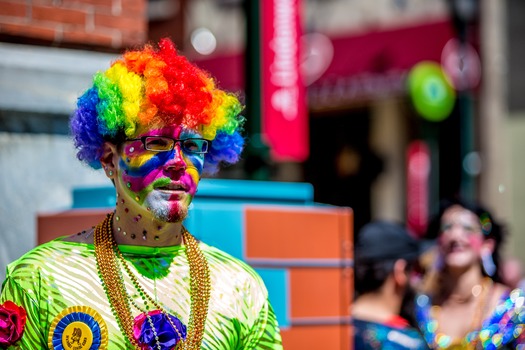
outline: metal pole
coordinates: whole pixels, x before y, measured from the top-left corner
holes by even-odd
[[[261,69],[260,46],[260,5],[259,0],[244,0],[244,7],[246,19],[246,38],[245,61],[245,74],[246,118],[247,144],[244,152],[245,162],[245,171],[248,178],[256,180],[268,180],[270,176],[269,165],[269,147],[262,141],[261,128],[262,109],[261,106]]]
[[[460,151],[462,164],[461,165],[461,176],[460,193],[463,198],[471,200],[475,199],[476,189],[476,180],[475,175],[471,172],[466,163],[469,157],[474,151],[475,138],[474,135],[475,126],[474,119],[474,114],[472,98],[472,93],[468,90],[458,92],[457,101],[460,115],[461,141],[460,145],[461,149]]]
[[[505,21],[505,2],[500,0],[481,0],[481,26],[480,30],[481,38],[482,75],[483,79],[480,100],[480,146],[483,165],[481,174],[480,199],[493,210],[496,217],[503,219],[509,217],[509,208],[510,194],[508,174],[507,152],[506,145],[507,139],[504,134],[504,124],[507,112],[505,77],[506,67],[506,54],[504,25]]]
[[[475,199],[477,175],[469,165],[469,158],[474,154],[475,136],[475,125],[473,95],[468,76],[465,70],[469,67],[463,66],[468,63],[467,51],[471,38],[470,27],[477,16],[478,0],[448,0],[454,25],[456,29],[456,35],[459,42],[459,65],[458,70],[462,72],[457,88],[457,107],[459,115],[460,139],[460,157],[461,161],[460,170],[460,183],[459,190],[461,197],[471,200]]]

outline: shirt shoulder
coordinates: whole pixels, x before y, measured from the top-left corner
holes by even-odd
[[[413,350],[421,350],[428,349],[424,340],[418,331],[410,327],[401,328],[388,326],[384,324],[358,319],[354,319],[354,333],[355,349],[361,349],[365,350],[372,349]]]
[[[8,264],[7,269],[7,276],[12,277],[23,276],[27,276],[28,273],[33,274],[37,272],[40,273],[45,271],[51,267],[60,265],[67,266],[77,259],[84,259],[87,257],[94,257],[94,251],[92,246],[85,244],[70,242],[66,242],[59,238],[49,242],[39,245],[25,253],[24,255]]]

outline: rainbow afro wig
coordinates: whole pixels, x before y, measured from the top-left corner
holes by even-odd
[[[240,114],[242,106],[236,96],[217,88],[213,79],[205,72],[189,62],[185,57],[179,55],[173,43],[168,39],[161,39],[157,49],[148,44],[141,50],[127,52],[104,72],[97,72],[93,78],[93,86],[80,96],[77,102],[77,107],[71,118],[70,126],[79,159],[95,169],[101,168],[100,159],[105,141],[117,144],[137,136],[140,131],[159,125],[180,125],[198,132],[202,137],[212,141],[210,150],[205,155],[204,174],[215,174],[221,164],[232,164],[238,161],[244,144],[244,139],[241,135],[244,119]]]

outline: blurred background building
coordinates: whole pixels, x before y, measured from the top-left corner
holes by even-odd
[[[107,178],[77,163],[68,134],[68,117],[75,105],[76,98],[88,87],[93,73],[106,67],[122,50],[167,36],[171,37],[183,53],[216,76],[219,86],[238,93],[246,104],[248,147],[243,162],[220,173],[218,177],[278,181],[309,182],[314,185],[316,202],[353,207],[355,218],[355,231],[371,218],[385,218],[409,221],[417,232],[423,230],[426,216],[432,213],[440,197],[456,194],[480,199],[507,223],[511,236],[507,245],[508,253],[524,259],[519,248],[525,243],[521,227],[525,227],[525,217],[520,213],[525,200],[525,167],[520,155],[525,146],[525,100],[521,95],[525,88],[525,72],[521,62],[525,54],[524,22],[525,4],[520,0],[323,0],[281,1],[282,6],[297,6],[302,26],[300,65],[307,94],[307,156],[303,159],[285,159],[272,156],[271,148],[260,135],[260,77],[258,73],[261,52],[258,31],[261,16],[256,0],[0,0],[0,196],[0,281],[4,276],[5,265],[35,245],[35,213],[66,209],[71,206],[71,189],[76,186],[107,184]],[[424,62],[433,62],[446,73],[453,90],[451,109],[436,118],[415,108],[414,99],[420,98],[409,87],[409,76]],[[422,98],[439,99],[443,95],[442,85],[430,83]]]

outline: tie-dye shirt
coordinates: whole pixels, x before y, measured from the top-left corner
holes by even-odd
[[[354,337],[354,350],[415,350],[429,350],[419,331],[408,326],[396,326],[357,319],[353,319]]]
[[[7,277],[2,286],[0,305],[11,302],[22,307],[28,315],[21,340],[7,349],[59,349],[63,350],[106,349],[116,350],[132,348],[113,313],[98,273],[93,244],[68,242],[60,238],[37,247],[7,267]],[[246,264],[219,250],[200,242],[200,247],[209,262],[211,281],[211,296],[201,349],[219,350],[224,349],[282,349],[280,333],[275,315],[268,300],[268,294],[263,282],[257,273]],[[144,290],[172,314],[177,315],[186,326],[189,322],[191,304],[189,268],[184,246],[162,247],[119,246],[133,273]],[[137,293],[130,296],[140,305],[143,301],[126,274],[123,274],[128,292]],[[132,306],[131,311],[134,317],[141,313]]]

